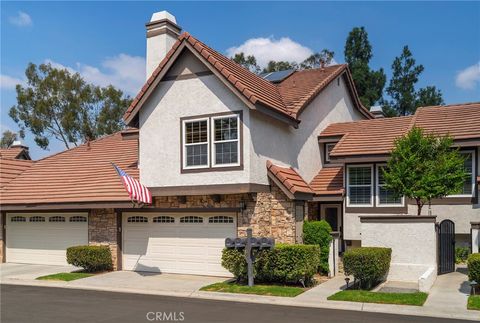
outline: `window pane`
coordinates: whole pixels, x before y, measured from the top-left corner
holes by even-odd
[[[214,123],[215,129],[215,141],[234,140],[238,139],[238,130],[237,117],[228,117],[230,118],[215,119]]]
[[[371,168],[369,167],[352,167],[350,168],[349,169],[349,184],[352,185],[371,185]]]
[[[186,142],[187,144],[194,143],[200,143],[207,142],[208,138],[207,121],[205,120],[201,120],[203,121],[199,121],[187,122],[185,124],[185,132]]]
[[[237,141],[233,142],[221,143],[216,143],[215,146],[215,151],[216,153],[215,158],[215,163],[218,164],[229,164],[238,163],[238,148]]]
[[[378,175],[379,197],[379,204],[401,204],[402,202],[402,198],[400,197],[395,197],[394,192],[384,187],[385,183],[383,172],[384,167],[379,167],[378,170]]]
[[[186,147],[186,166],[200,166],[207,165],[208,161],[208,144],[199,144],[195,145],[191,145]]]
[[[371,187],[369,186],[364,186],[362,187],[350,187],[350,204],[370,204],[371,202]]]
[[[473,174],[473,153],[463,153],[466,158],[464,162],[464,170],[470,175],[465,181],[461,194],[471,195],[473,192],[473,187],[472,182],[473,182],[472,178]]]

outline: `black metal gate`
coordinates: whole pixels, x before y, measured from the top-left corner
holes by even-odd
[[[453,272],[455,269],[455,225],[453,221],[449,220],[444,220],[439,224],[438,233],[439,259],[438,266],[438,275]]]

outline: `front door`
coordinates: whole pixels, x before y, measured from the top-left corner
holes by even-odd
[[[327,221],[330,225],[332,229],[332,231],[337,231],[337,232],[341,231],[341,204],[322,204],[321,207],[321,219]]]

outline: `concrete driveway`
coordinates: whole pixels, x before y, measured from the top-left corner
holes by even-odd
[[[173,293],[179,295],[189,295],[197,291],[203,286],[227,280],[227,278],[207,276],[185,275],[175,274],[138,272],[126,271],[117,271],[98,275],[70,282],[69,286],[82,288],[84,287],[93,289],[132,291],[145,291],[153,293]]]
[[[81,269],[73,266],[63,266],[41,265],[28,264],[10,263],[2,263],[0,266],[0,282],[5,282],[15,280],[23,281],[34,280],[38,277],[62,272],[69,272]]]

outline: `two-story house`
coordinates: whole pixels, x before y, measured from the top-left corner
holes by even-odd
[[[155,13],[147,25],[147,81],[126,113],[125,121],[132,128],[41,160],[12,181],[3,191],[1,202],[5,229],[3,240],[7,262],[64,263],[65,247],[78,244],[109,244],[119,269],[205,274],[226,274],[219,262],[225,238],[245,234],[245,228],[252,227],[255,235],[274,237],[278,242],[301,242],[302,223],[306,214],[306,200],[311,200],[316,193],[309,184],[322,167],[322,146],[318,141],[318,134],[331,123],[374,118],[360,103],[347,65],[336,65],[311,70],[282,72],[259,76],[250,72],[187,33],[182,33],[173,16],[167,12]],[[154,198],[153,206],[133,208],[110,162],[114,162],[149,188]]]

